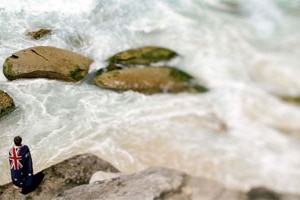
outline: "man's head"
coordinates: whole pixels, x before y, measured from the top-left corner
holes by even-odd
[[[22,142],[22,137],[21,136],[18,136],[14,137],[14,144],[17,146],[21,146]]]

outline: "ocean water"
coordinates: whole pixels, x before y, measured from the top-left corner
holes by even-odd
[[[8,150],[13,144],[12,140],[15,135],[21,135],[24,143],[31,148],[35,173],[76,154],[85,153],[92,153],[108,161],[123,172],[133,172],[153,166],[161,166],[173,168],[220,182],[230,188],[246,190],[254,186],[264,186],[278,191],[300,193],[300,107],[283,101],[280,96],[300,96],[300,0],[294,0],[139,0],[23,0],[2,0],[0,6],[0,64],[15,51],[38,45],[53,46],[70,50],[92,58],[94,62],[90,68],[90,74],[106,66],[105,59],[117,52],[131,48],[150,45],[167,47],[181,54],[171,64],[194,76],[199,82],[210,88],[209,92],[201,94],[165,94],[145,95],[130,91],[120,93],[102,89],[92,84],[87,80],[75,84],[43,79],[9,81],[0,72],[0,89],[9,93],[14,99],[17,109],[12,113],[0,119],[0,185],[9,182]],[[25,33],[46,27],[53,30],[51,34],[39,40],[31,40]]]

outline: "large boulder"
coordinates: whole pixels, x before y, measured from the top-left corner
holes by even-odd
[[[175,68],[171,67],[153,67],[149,66],[147,67],[134,67],[122,69],[109,70],[106,72],[102,70],[95,76],[93,80],[96,85],[103,88],[115,90],[120,91],[124,91],[131,90],[147,94],[159,93],[164,92],[172,93],[185,92],[204,92],[208,90],[204,87],[196,83],[195,79],[186,73]]]
[[[256,188],[246,192],[226,188],[222,185],[214,181],[198,177],[193,177],[182,172],[176,170],[164,168],[150,168],[143,171],[132,174],[122,176],[104,181],[97,182],[76,187],[66,191],[54,200],[69,200],[90,199],[105,200],[109,199],[118,200],[180,200],[300,200],[300,195],[280,194],[265,188]]]
[[[149,64],[161,61],[167,61],[179,55],[175,52],[169,49],[160,47],[150,46],[146,46],[148,47],[143,47],[132,49],[126,50],[118,53],[107,59],[108,63],[114,63],[126,65],[149,65]]]
[[[91,177],[94,173],[98,171],[115,172],[119,172],[116,168],[107,162],[101,159],[96,156],[89,154],[83,154],[81,155],[75,156],[62,162],[48,168],[39,173],[34,175],[36,182],[42,176],[43,176],[42,180],[40,184],[34,191],[24,195],[13,189],[12,183],[7,184],[0,187],[0,199],[7,200],[24,200],[28,199],[37,200],[49,200],[61,193],[76,186],[84,184],[88,184]]]
[[[81,80],[88,72],[89,67],[92,62],[92,60],[86,57],[76,53],[66,50],[54,47],[44,46],[36,46],[16,52],[6,59],[3,68],[3,72],[7,79],[12,80],[22,78],[46,78],[74,82]]]
[[[15,109],[15,105],[13,99],[5,92],[1,90],[0,91],[0,117],[1,117],[11,112]]]

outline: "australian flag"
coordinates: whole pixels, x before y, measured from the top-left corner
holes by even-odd
[[[12,147],[9,152],[9,159],[11,175],[12,180],[13,184],[23,189],[24,189],[28,187],[32,184],[33,178],[33,172],[32,161],[30,151],[27,145],[23,145],[22,147]]]

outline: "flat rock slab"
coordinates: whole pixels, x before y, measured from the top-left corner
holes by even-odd
[[[75,82],[83,79],[88,72],[90,64],[92,63],[92,60],[86,57],[76,53],[66,50],[54,47],[46,46],[36,46],[16,52],[6,59],[3,66],[3,72],[6,78],[10,80],[18,79],[23,78],[43,78],[54,79],[72,82]]]
[[[54,200],[94,199],[101,200],[106,200],[110,199],[117,200],[299,200],[300,196],[285,194],[279,194],[270,190],[263,188],[252,189],[250,192],[244,192],[225,188],[224,186],[216,182],[203,178],[190,176],[182,172],[176,170],[164,168],[151,168],[129,175],[125,175],[105,181],[96,182],[76,187],[66,191]]]

